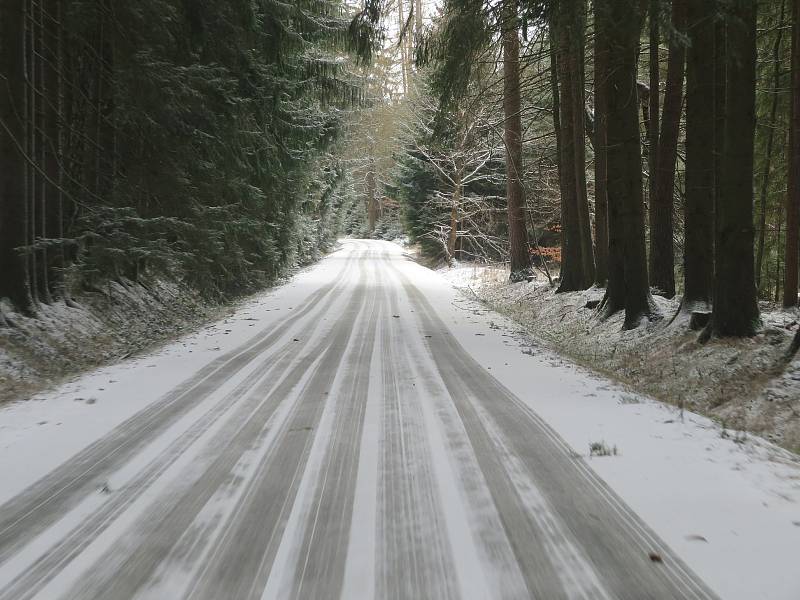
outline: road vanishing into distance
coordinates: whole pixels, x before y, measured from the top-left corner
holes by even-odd
[[[351,240],[324,261],[333,272],[282,320],[270,324],[203,367],[165,395],[157,398],[0,506],[0,600],[36,598],[201,600],[378,598],[417,599],[493,598],[580,599],[707,599],[715,596],[545,422],[494,378],[458,342],[434,306],[419,273],[422,269],[389,243]]]

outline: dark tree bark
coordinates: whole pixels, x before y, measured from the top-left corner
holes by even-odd
[[[0,71],[5,76],[0,94],[0,117],[2,124],[0,131],[0,221],[0,297],[8,297],[16,308],[24,312],[32,312],[32,306],[25,257],[17,250],[25,245],[27,237],[25,182],[26,162],[23,152],[26,135],[26,126],[23,116],[26,101],[25,66],[25,14],[26,4],[25,0],[3,0],[0,4]]]
[[[686,53],[684,40],[680,36],[686,30],[686,9],[685,0],[673,0],[672,9],[672,24],[678,35],[674,32],[670,37],[667,77],[657,155],[657,163],[654,192],[651,196],[649,219],[650,229],[650,253],[649,257],[650,285],[661,291],[665,297],[672,298],[675,294],[673,231],[673,205],[675,172],[682,105],[682,98],[685,58]]]
[[[558,76],[558,59],[556,45],[556,29],[551,18],[549,39],[550,47],[550,77],[552,100],[552,111],[556,145],[556,164],[558,173],[559,185],[560,211],[563,220],[563,216],[568,210],[566,203],[570,193],[570,181],[565,180],[566,174],[562,164],[563,143],[562,139],[560,101],[560,95]],[[561,263],[561,270],[563,271],[566,242],[564,227],[562,226],[560,232],[560,245],[562,250]]]
[[[608,220],[607,197],[607,155],[608,53],[606,38],[607,32],[602,29],[603,20],[597,18],[597,2],[595,2],[594,77],[594,107],[595,111],[594,124],[595,182],[595,251],[596,269],[595,278],[598,285],[605,286],[608,278]]]
[[[369,163],[369,170],[366,176],[367,200],[367,224],[368,232],[371,236],[375,230],[378,217],[378,210],[377,191],[375,167],[375,161],[371,157]]]
[[[35,167],[39,165],[38,146],[38,133],[37,129],[39,100],[37,94],[37,30],[34,4],[33,0],[27,0],[26,5],[26,15],[25,26],[26,44],[24,58],[27,97],[25,117],[26,127],[26,153],[28,158],[25,196],[26,202],[26,220],[27,226],[26,251],[29,286],[34,305],[40,301],[38,290],[39,284],[38,253],[33,250],[38,234],[38,193],[40,182],[40,176]]]
[[[503,29],[502,36],[504,87],[503,105],[504,111],[504,135],[506,152],[508,225],[510,253],[510,281],[525,281],[531,273],[531,266],[525,212],[525,200],[521,177],[523,172],[522,157],[522,130],[521,115],[519,42],[517,0],[503,0]]]
[[[48,197],[52,189],[47,180],[49,163],[47,134],[48,130],[50,91],[47,86],[45,61],[47,49],[45,38],[45,22],[47,18],[43,0],[33,5],[34,37],[34,48],[33,65],[37,87],[35,91],[37,103],[37,109],[34,115],[34,127],[37,153],[34,158],[38,163],[37,176],[37,194],[33,201],[36,206],[36,240],[41,243],[48,238]],[[39,301],[46,303],[51,303],[49,275],[49,253],[45,245],[36,250],[37,263],[36,278]],[[44,169],[43,174],[39,169]]]
[[[716,206],[716,240],[714,305],[708,333],[720,337],[754,336],[759,317],[755,284],[753,206],[753,163],[755,119],[756,47],[756,0],[733,0],[726,15],[725,114],[718,200]]]
[[[560,93],[560,167],[564,174],[566,195],[562,204],[562,226],[563,236],[561,274],[559,292],[581,290],[590,287],[594,281],[594,254],[592,246],[590,216],[588,202],[585,169],[585,144],[583,43],[585,24],[585,6],[582,0],[561,0],[557,5],[553,28],[555,35]]]
[[[715,0],[716,9],[715,20],[714,63],[714,136],[713,140],[715,161],[714,166],[714,202],[715,210],[720,197],[722,174],[722,161],[724,133],[726,118],[726,97],[727,25],[727,20],[723,18],[717,18],[718,14],[727,10],[726,5],[722,0]]]
[[[458,237],[459,207],[462,195],[462,167],[459,165],[454,175],[454,188],[451,203],[450,226],[447,245],[447,259],[449,263],[456,258],[456,249]]]
[[[787,361],[792,359],[797,353],[800,349],[800,328],[795,335],[787,351],[786,357]]]
[[[785,271],[783,305],[787,307],[798,305],[798,254],[800,250],[798,242],[798,231],[800,227],[800,152],[800,0],[794,0],[793,5],[791,63],[791,98],[788,160],[789,164],[789,183],[786,201],[786,218]]]
[[[583,282],[583,287],[589,288],[595,280],[595,263],[591,231],[591,220],[588,199],[586,175],[585,83],[584,48],[586,9],[585,0],[572,0],[570,9],[569,34],[569,54],[572,73],[571,81],[572,135],[576,189],[576,195]]]
[[[655,191],[656,171],[658,167],[659,139],[660,87],[660,63],[659,54],[660,32],[659,24],[660,12],[660,0],[650,0],[649,5],[649,77],[648,104],[645,120],[648,143],[647,147],[648,157],[648,197],[651,208],[654,201]]]
[[[63,163],[62,150],[62,81],[59,69],[61,62],[60,52],[61,44],[61,0],[46,0],[43,4],[46,8],[44,18],[44,42],[45,72],[44,83],[46,91],[45,134],[45,155],[44,168],[49,180],[46,184],[46,216],[45,237],[52,239],[62,239],[63,201],[61,187],[63,178],[61,168]],[[48,274],[49,292],[52,297],[64,297],[63,282],[64,255],[62,250],[54,248],[48,252]]]
[[[779,96],[781,69],[780,52],[783,33],[785,10],[785,0],[781,0],[780,15],[775,43],[773,47],[773,79],[772,98],[769,123],[767,125],[767,141],[765,153],[765,164],[762,176],[759,198],[759,222],[756,261],[756,288],[761,291],[763,260],[765,247],[767,204],[770,175],[774,144],[774,136]]]
[[[609,56],[609,88],[613,91],[608,98],[608,195],[609,217],[609,281],[603,304],[604,315],[608,316],[619,310],[625,309],[624,328],[636,328],[644,317],[656,317],[657,313],[649,293],[645,238],[645,226],[636,74],[638,39],[643,16],[641,3],[635,0],[604,0],[597,14],[603,21],[603,30],[608,32]]]
[[[688,32],[690,43],[687,60],[686,104],[686,177],[684,269],[684,286],[683,309],[688,312],[710,310],[713,281],[715,164],[716,160],[714,143],[715,135],[715,31],[714,18],[716,11],[715,2],[689,2],[687,6]]]

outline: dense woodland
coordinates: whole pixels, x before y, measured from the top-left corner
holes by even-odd
[[[563,292],[607,285],[601,315],[624,310],[626,327],[636,327],[643,318],[661,319],[651,295],[682,296],[682,308],[703,336],[752,336],[759,324],[758,300],[798,305],[798,136],[800,63],[798,33],[800,3],[791,0],[692,2],[686,0],[506,2],[447,0],[431,30],[419,34],[420,85],[408,108],[419,124],[409,136],[394,187],[403,198],[409,233],[446,260],[502,257],[510,263],[512,280],[525,279],[537,267]]]
[[[0,5],[0,153],[0,297],[8,297],[18,309],[33,314],[41,303],[69,300],[73,291],[101,287],[104,280],[141,281],[160,276],[180,278],[207,295],[229,296],[271,281],[288,266],[314,259],[331,246],[354,199],[334,151],[352,112],[369,101],[363,94],[362,77],[346,54],[351,13],[339,0],[215,2],[200,0],[150,0],[143,2],[60,0],[1,0]]]
[[[603,285],[602,316],[624,311],[626,328],[661,317],[651,295],[682,296],[682,308],[703,336],[750,336],[759,328],[759,300],[797,306],[800,209],[800,0],[549,0],[366,0],[362,3],[331,0],[224,2],[170,0],[124,3],[65,0],[0,0],[0,153],[0,296],[32,314],[42,302],[69,301],[73,289],[94,287],[109,279],[142,281],[154,276],[181,278],[206,294],[226,296],[264,285],[291,265],[317,258],[341,233],[396,238],[405,230],[429,255],[447,260],[506,261],[513,281],[526,280],[537,270],[563,293]]]

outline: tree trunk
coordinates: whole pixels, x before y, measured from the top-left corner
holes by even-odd
[[[756,265],[756,282],[757,290],[761,291],[761,277],[765,247],[766,227],[767,204],[771,165],[774,143],[774,136],[780,88],[781,64],[780,51],[783,33],[785,10],[785,0],[782,0],[776,40],[773,49],[773,63],[774,69],[773,78],[772,99],[767,134],[767,142],[765,154],[765,163],[760,192],[759,207],[759,222]]]
[[[786,357],[787,361],[792,359],[797,353],[800,349],[800,329],[798,329],[787,351]]]
[[[653,317],[657,314],[649,292],[646,254],[644,209],[636,73],[638,38],[642,20],[642,7],[637,0],[606,0],[598,12],[603,20],[603,30],[608,32],[609,56],[609,88],[614,91],[608,98],[608,193],[609,215],[609,280],[603,307],[606,317],[620,310],[625,309],[624,328],[629,329],[637,327],[643,317]]]
[[[57,177],[50,177],[54,172],[55,162],[48,146],[50,142],[47,135],[51,132],[50,123],[51,112],[50,103],[53,99],[53,91],[48,86],[53,80],[47,64],[50,59],[48,55],[50,48],[46,40],[46,22],[50,20],[45,11],[44,1],[41,0],[34,5],[33,14],[35,25],[34,33],[35,53],[33,60],[38,88],[36,92],[38,104],[34,124],[37,141],[37,154],[34,158],[44,173],[37,171],[38,185],[38,193],[34,201],[37,205],[37,221],[36,225],[37,241],[42,242],[47,241],[50,215],[49,205],[55,197],[53,186],[46,180],[50,179],[54,181]],[[37,250],[37,267],[36,278],[40,301],[48,304],[52,302],[49,277],[50,265],[49,252],[46,245]]]
[[[370,162],[369,170],[367,174],[367,202],[368,232],[370,236],[374,233],[378,216],[377,188],[376,183],[375,164],[374,159],[370,158]]]
[[[561,207],[561,266],[558,292],[565,292],[583,289],[582,257],[577,208],[576,170],[574,162],[576,154],[573,150],[574,139],[573,132],[573,113],[571,73],[568,34],[564,21],[564,2],[559,2],[551,23],[550,34],[555,47],[555,61],[558,84],[553,98],[558,100],[557,115],[559,124],[558,139],[558,165],[560,177]]]
[[[455,174],[454,181],[455,185],[451,202],[450,226],[447,247],[447,259],[450,263],[455,259],[458,227],[458,208],[461,201],[462,190],[461,173],[459,169]]]
[[[688,31],[690,42],[687,60],[686,107],[686,192],[684,221],[684,286],[683,309],[688,312],[710,310],[713,283],[715,166],[716,162],[714,139],[715,135],[715,32],[714,17],[717,11],[714,2],[694,2],[690,0],[687,4]]]
[[[406,54],[407,46],[405,39],[405,31],[404,33],[405,20],[403,0],[397,0],[398,20],[398,30],[401,37],[399,47],[400,45],[402,78],[403,94],[407,96],[408,90],[407,56]]]
[[[789,183],[786,204],[786,219],[785,272],[783,303],[785,307],[794,306],[798,304],[798,242],[798,231],[800,227],[800,165],[800,0],[794,0],[793,5],[791,63],[791,98],[788,160],[789,164]]]
[[[718,200],[716,207],[716,240],[714,308],[709,326],[711,334],[720,337],[754,335],[759,318],[755,280],[753,247],[754,237],[753,214],[753,165],[755,118],[756,49],[756,0],[733,0],[730,4],[730,14],[726,15],[725,115]]]
[[[523,171],[522,158],[522,140],[521,103],[519,79],[519,48],[517,0],[503,0],[503,29],[502,36],[504,87],[503,107],[504,111],[504,133],[506,153],[508,222],[510,253],[510,281],[525,281],[531,273],[528,239],[525,214],[525,199],[521,179]]]
[[[650,0],[649,13],[649,88],[647,117],[645,123],[647,127],[648,147],[648,198],[651,209],[654,202],[656,173],[658,166],[659,140],[660,83],[660,67],[659,52],[660,34],[659,29],[660,7],[660,0]]]
[[[685,59],[685,43],[681,37],[686,27],[686,9],[685,0],[673,0],[672,9],[672,23],[675,30],[670,37],[667,77],[657,156],[657,163],[654,192],[651,196],[650,214],[650,285],[661,291],[665,297],[672,298],[675,294],[673,231],[673,206],[675,173],[680,122]]]
[[[562,201],[562,226],[563,236],[561,277],[558,291],[562,292],[586,289],[594,283],[594,256],[591,238],[591,227],[586,187],[585,164],[585,136],[583,76],[583,53],[584,9],[583,0],[563,0],[557,4],[557,11],[551,31],[555,37],[557,52],[556,62],[560,89],[560,165],[564,175],[564,191],[567,195]]]
[[[586,176],[585,94],[584,40],[585,36],[585,0],[573,0],[570,13],[569,30],[569,56],[572,69],[571,86],[572,120],[572,147],[573,151],[578,223],[581,252],[582,277],[582,288],[588,288],[593,284],[595,277],[595,263],[592,242],[590,213],[589,209]]]
[[[603,18],[597,19],[597,2],[595,2],[594,79],[595,116],[594,121],[595,185],[595,251],[596,269],[595,278],[598,285],[605,286],[608,278],[608,221],[607,198],[607,145],[608,63],[607,32],[601,28]]]
[[[0,70],[6,78],[0,80],[0,116],[3,126],[0,133],[0,234],[0,297],[7,297],[19,311],[30,313],[33,307],[30,292],[25,258],[19,251],[26,243],[27,224],[26,219],[25,173],[28,166],[23,153],[26,136],[26,125],[23,119],[23,112],[26,101],[25,64],[24,56],[26,45],[25,38],[26,0],[3,0],[0,4]]]
[[[28,276],[31,295],[35,305],[39,302],[38,285],[39,281],[38,254],[34,249],[38,233],[38,192],[40,180],[39,174],[35,167],[39,165],[38,154],[38,134],[37,130],[38,114],[36,40],[37,36],[36,18],[34,14],[35,8],[33,0],[27,0],[26,5],[26,26],[25,72],[27,87],[27,104],[25,118],[26,126],[27,182],[26,196],[27,215],[26,219],[27,227],[26,252],[28,268]]]
[[[48,239],[63,239],[62,223],[63,200],[60,188],[63,178],[61,166],[63,162],[62,149],[62,81],[59,69],[61,62],[60,52],[61,44],[61,0],[45,0],[46,12],[44,28],[45,36],[45,77],[47,109],[45,119],[46,124],[45,129],[46,147],[44,168],[49,180],[47,184],[47,218],[45,234]],[[49,291],[52,297],[64,297],[63,274],[64,265],[63,252],[60,248],[51,248],[48,253],[48,271]]]
[[[556,155],[555,160],[557,168],[559,184],[560,211],[562,223],[560,234],[561,258],[561,278],[564,272],[564,263],[567,245],[565,231],[563,226],[564,216],[568,209],[566,205],[567,198],[570,194],[569,187],[570,183],[566,179],[566,175],[563,165],[563,146],[561,125],[560,94],[558,76],[558,63],[556,35],[556,28],[551,18],[549,39],[550,49],[550,77],[552,101],[552,111],[556,145]]]

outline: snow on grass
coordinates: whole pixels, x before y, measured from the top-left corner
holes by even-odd
[[[800,356],[786,368],[783,358],[800,320],[798,309],[780,309],[762,302],[763,326],[755,338],[740,340],[712,340],[706,344],[697,343],[698,333],[688,330],[688,316],[680,315],[673,320],[679,309],[679,298],[669,300],[659,296],[654,297],[663,318],[629,331],[622,331],[622,312],[602,322],[596,310],[587,307],[587,303],[599,301],[605,292],[600,288],[557,295],[544,281],[508,285],[506,270],[492,267],[464,266],[454,270],[440,270],[440,274],[457,287],[520,324],[535,340],[583,365],[628,384],[665,402],[709,415],[730,428],[756,433],[791,450],[800,451]]]
[[[767,331],[754,340],[737,342],[712,342],[704,349],[696,346],[695,335],[666,328],[666,322],[646,325],[636,331],[622,332],[620,315],[600,324],[591,310],[582,308],[588,300],[601,299],[603,291],[595,288],[581,293],[555,295],[543,283],[506,284],[505,270],[464,265],[436,273],[409,262],[403,267],[425,293],[459,341],[493,375],[548,422],[576,452],[586,457],[590,467],[601,477],[725,600],[796,600],[800,595],[800,569],[796,568],[800,544],[800,461],[797,456],[751,433],[742,433],[687,409],[682,411],[675,405],[683,393],[685,406],[709,407],[712,398],[744,409],[752,426],[756,404],[737,401],[762,381],[746,383],[784,348],[769,342],[779,338],[782,346],[789,335]],[[640,387],[672,394],[672,406],[633,391],[554,353],[549,347],[563,349],[599,371],[623,370],[625,379],[638,381]],[[592,443],[618,448],[615,456],[590,456]],[[669,318],[677,303],[659,299],[661,309]],[[520,321],[513,321],[487,309],[487,304]],[[770,314],[764,316],[768,327],[776,319],[791,319]],[[741,383],[720,384],[728,376]],[[695,372],[707,368],[702,381]],[[690,358],[677,360],[685,352]],[[488,304],[476,302],[476,295]]]
[[[761,438],[735,430],[735,419],[726,420],[727,428],[688,409],[693,406],[705,410],[718,400],[726,401],[708,411],[720,419],[743,410],[751,432],[760,406],[775,405],[769,423],[784,423],[783,441],[793,429],[784,407],[793,407],[791,369],[784,389],[770,379],[765,385],[787,395],[788,400],[737,400],[761,383],[756,373],[769,365],[788,335],[771,330],[755,340],[695,345],[694,336],[664,322],[647,325],[633,332],[621,332],[619,316],[599,324],[585,301],[601,297],[602,290],[555,296],[541,283],[506,285],[504,271],[462,265],[445,275],[456,277],[463,294],[440,275],[408,261],[400,266],[424,293],[463,346],[493,375],[541,416],[723,599],[796,600],[800,595],[800,569],[796,568],[800,541],[800,464],[797,457]],[[339,252],[282,288],[253,297],[227,318],[164,347],[160,351],[94,371],[36,399],[0,406],[0,504],[221,355],[279,321],[315,290],[336,278],[347,252]],[[632,391],[555,354],[544,346],[560,344],[581,362],[610,373],[621,368],[624,378],[661,397],[671,394],[669,405]],[[85,562],[78,561],[51,585],[63,584],[64,578],[78,577],[107,543],[131,524],[132,516],[117,523],[96,541]],[[480,597],[481,570],[471,568],[480,561],[472,555],[460,565],[460,580]],[[790,331],[794,313],[776,311],[764,316],[768,327]],[[522,322],[540,338],[533,341],[520,324],[488,310],[474,299],[475,293]],[[106,501],[99,493],[61,521],[66,526]],[[438,469],[444,490],[456,487],[438,446]],[[618,448],[615,456],[590,456],[593,443]],[[190,452],[170,468],[175,473],[190,466]],[[142,511],[159,490],[155,488],[136,501]],[[367,536],[350,554],[368,552],[371,542]],[[663,300],[660,305],[666,314],[677,305]],[[386,242],[385,247],[401,255],[404,249]],[[739,382],[718,388],[724,376]],[[686,411],[676,408],[682,393]],[[447,518],[461,522],[463,517],[455,513]]]

